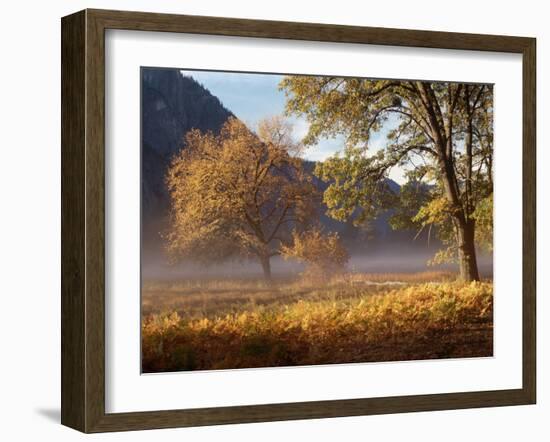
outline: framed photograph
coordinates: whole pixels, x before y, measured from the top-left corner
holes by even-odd
[[[535,305],[535,181],[535,39],[530,38],[97,10],[87,10],[62,18],[62,423],[85,433],[467,408],[534,404],[536,396]]]

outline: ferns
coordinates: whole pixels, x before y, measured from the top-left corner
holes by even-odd
[[[467,283],[448,282],[416,284],[375,294],[314,300],[303,300],[290,304],[261,305],[248,310],[217,317],[191,318],[182,319],[177,313],[150,315],[144,318],[142,326],[142,348],[143,368],[145,372],[297,365],[456,357],[491,356],[492,350],[492,283]]]

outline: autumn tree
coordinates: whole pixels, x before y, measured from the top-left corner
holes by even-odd
[[[166,236],[169,254],[174,260],[190,258],[204,262],[215,262],[234,257],[253,257],[261,263],[265,278],[269,280],[271,276],[270,258],[280,253],[281,244],[289,239],[292,230],[308,224],[313,212],[317,195],[310,176],[303,171],[301,159],[290,154],[297,146],[292,141],[290,127],[277,118],[261,122],[255,134],[236,118],[230,118],[224,125],[218,135],[194,130],[187,133],[185,147],[173,160],[167,174],[166,181],[171,200],[171,228]]]
[[[296,259],[306,264],[306,274],[317,277],[325,277],[343,270],[349,259],[349,255],[336,232],[325,233],[318,226],[301,232],[294,231],[292,235],[292,241],[288,244],[283,245],[281,249],[282,256],[286,259]]]
[[[387,208],[393,198],[395,209],[406,208],[409,212],[409,222],[424,225],[437,221],[436,228],[443,238],[447,236],[446,257],[455,256],[459,263],[461,279],[468,280],[479,280],[475,245],[477,212],[480,204],[487,206],[492,194],[492,105],[493,91],[491,85],[327,77],[289,76],[284,78],[281,84],[287,95],[287,112],[305,116],[310,124],[305,143],[312,145],[322,136],[345,135],[347,142],[342,156],[334,156],[318,166],[316,173],[330,184],[323,197],[329,214],[337,219],[344,220],[353,215],[358,222],[370,220],[382,208]],[[408,167],[407,175],[411,186],[429,191],[421,206],[414,207],[414,201],[397,201],[386,184],[389,172],[395,166]],[[375,152],[369,151],[369,141],[373,134],[382,130],[389,130],[385,147]],[[397,200],[413,196],[413,191],[400,196]],[[487,215],[484,219],[487,228]]]

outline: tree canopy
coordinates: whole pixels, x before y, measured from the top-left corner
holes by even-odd
[[[185,147],[173,160],[167,174],[166,181],[171,200],[171,227],[167,234],[168,251],[174,260],[188,257],[205,262],[216,262],[232,257],[254,257],[260,261],[266,278],[271,278],[270,258],[280,253],[281,244],[290,241],[292,230],[305,226],[311,221],[318,195],[311,176],[304,171],[301,159],[291,154],[300,148],[292,139],[290,132],[291,127],[278,118],[262,121],[256,133],[248,129],[239,119],[231,118],[224,125],[219,134],[194,130],[187,133]]]
[[[482,238],[485,243],[492,242],[492,220],[487,209],[492,197],[492,133],[493,89],[491,85],[330,77],[286,76],[279,86],[287,93],[287,113],[305,116],[310,125],[304,143],[312,145],[325,136],[345,135],[346,145],[342,155],[337,155],[318,165],[315,173],[330,184],[324,195],[324,201],[328,208],[328,214],[342,221],[359,212],[358,222],[365,222],[375,216],[378,211],[393,206],[397,212],[393,221],[395,226],[417,226],[436,225],[438,234],[447,246],[440,256],[458,259],[461,277],[466,280],[479,280],[475,243],[475,237]],[[393,195],[386,184],[390,170],[397,165],[407,169],[408,182],[398,196]],[[381,149],[373,152],[370,143],[373,133],[387,130],[387,144]],[[481,234],[476,236],[476,223]]]

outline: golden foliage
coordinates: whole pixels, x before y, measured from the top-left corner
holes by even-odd
[[[342,271],[349,259],[349,255],[336,232],[324,233],[317,227],[307,231],[301,232],[294,231],[292,234],[292,244],[281,246],[281,255],[286,259],[296,259],[307,264],[306,272],[309,276],[320,277],[327,277],[334,273]]]
[[[153,315],[144,318],[142,325],[142,354],[143,368],[145,372],[339,363],[457,357],[490,356],[492,352],[492,324],[493,306],[492,283],[485,282],[459,283],[454,282],[421,284],[350,298],[331,298],[268,306],[263,306],[223,316],[191,319],[181,319],[177,314]]]
[[[431,282],[448,282],[456,280],[456,274],[442,271],[429,271],[416,273],[344,273],[333,275],[330,279],[300,278],[289,277],[285,279],[277,278],[271,285],[252,277],[236,279],[237,278],[188,279],[176,281],[166,280],[156,281],[152,280],[144,281],[142,292],[142,313],[144,317],[161,314],[164,316],[176,311],[181,319],[192,320],[205,317],[212,318],[239,313],[245,310],[253,310],[260,306],[271,308],[296,302],[300,300],[314,302],[328,299],[335,300],[358,298],[386,292],[389,288]]]
[[[425,225],[433,224],[436,225],[447,223],[452,213],[452,206],[445,197],[439,197],[430,201],[425,205],[421,207],[417,214],[413,217],[413,221],[417,222],[421,222]]]
[[[477,244],[489,251],[493,251],[493,195],[492,193],[480,202],[473,213],[473,217],[476,222],[476,228],[475,232]]]
[[[304,172],[301,160],[290,153],[297,148],[291,141],[290,128],[274,118],[260,124],[259,135],[254,133],[236,118],[230,118],[223,126],[219,135],[192,130],[186,134],[186,146],[173,160],[166,177],[166,182],[171,198],[171,228],[166,236],[169,254],[175,259],[191,256],[196,260],[209,261],[222,260],[233,255],[260,257],[266,259],[277,253],[281,238],[290,233],[289,225],[307,222],[312,213],[316,192],[309,175]]]

